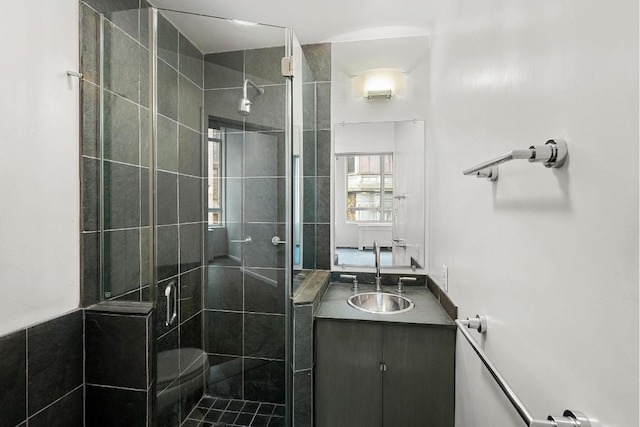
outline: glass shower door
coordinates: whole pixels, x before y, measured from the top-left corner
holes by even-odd
[[[286,317],[288,272],[286,259],[287,223],[287,188],[286,169],[289,161],[285,121],[287,86],[280,69],[281,58],[285,56],[284,29],[269,27],[244,29],[240,27],[236,30],[259,32],[271,42],[265,47],[210,53],[205,59],[210,72],[210,85],[205,91],[205,101],[211,138],[209,148],[219,154],[219,162],[210,163],[209,195],[213,195],[209,201],[207,297],[205,301],[206,321],[206,344],[212,369],[207,384],[208,393],[224,401],[244,401],[248,408],[258,407],[257,418],[283,417],[287,386],[286,369]],[[241,102],[251,102],[249,111],[239,112]]]
[[[290,275],[290,251],[288,244],[290,217],[290,185],[287,175],[290,166],[289,119],[291,90],[281,72],[281,58],[287,55],[289,32],[283,28],[159,9],[157,21],[156,100],[155,126],[156,140],[156,250],[157,272],[156,307],[157,314],[158,426],[177,426],[188,418],[248,426],[252,421],[284,426],[288,391],[288,340],[287,321]]]
[[[150,184],[154,190],[153,207],[155,254],[155,310],[156,422],[158,426],[174,427],[180,425],[202,397],[208,368],[208,358],[203,345],[203,324],[204,234],[205,226],[204,197],[205,179],[204,156],[205,124],[202,116],[204,87],[204,53],[171,19],[169,13],[152,9],[150,17],[151,100],[149,111],[150,131],[153,142],[153,173]]]

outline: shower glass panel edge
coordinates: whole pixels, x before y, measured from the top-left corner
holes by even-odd
[[[285,209],[286,217],[285,222],[286,226],[285,245],[285,382],[286,386],[285,393],[285,426],[292,426],[293,391],[292,358],[292,326],[292,302],[291,298],[293,258],[293,235],[292,231],[293,209],[292,192],[293,188],[292,177],[292,144],[294,119],[293,114],[294,97],[292,76],[286,78],[285,137],[285,182],[286,194]],[[285,55],[294,61],[294,44],[299,44],[292,29],[287,27],[285,38]]]
[[[83,98],[84,119],[91,119],[95,107],[95,136],[97,144],[94,149],[90,128],[88,135],[83,134],[83,157],[96,164],[96,228],[87,230],[97,232],[96,288],[85,296],[85,305],[107,301],[152,302],[154,298],[151,272],[154,268],[153,245],[153,232],[149,215],[153,213],[148,200],[153,200],[147,185],[147,178],[153,170],[148,165],[149,152],[155,145],[147,133],[146,114],[150,107],[151,96],[146,79],[151,72],[150,63],[141,52],[149,50],[151,33],[147,34],[147,20],[150,8],[119,9],[115,2],[94,3],[82,1],[80,5],[81,15],[81,48],[84,91],[96,93]],[[84,184],[83,193],[94,191],[89,184]],[[92,206],[84,206],[91,211]],[[82,177],[90,180],[94,177]]]
[[[157,262],[156,229],[157,225],[156,218],[157,207],[156,188],[156,175],[157,121],[157,50],[158,46],[157,41],[157,22],[158,20],[157,9],[149,7],[148,11],[149,48],[149,145],[148,153],[149,161],[148,187],[149,223],[149,241],[148,250],[150,255],[148,272],[149,280],[150,301],[154,303],[154,309],[156,309],[157,280],[156,269]],[[157,318],[158,313],[154,314]]]

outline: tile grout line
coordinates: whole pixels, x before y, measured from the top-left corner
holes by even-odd
[[[27,426],[30,419],[43,412],[48,409],[49,409],[62,400],[72,394],[78,390],[83,387],[82,383],[73,389],[44,407],[28,417],[27,420]]]
[[[138,392],[147,392],[147,389],[143,389],[127,387],[116,386],[104,384],[99,384],[87,383],[87,385],[95,387],[111,389],[124,390]]]

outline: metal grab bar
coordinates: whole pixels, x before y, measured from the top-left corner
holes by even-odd
[[[550,168],[557,168],[562,166],[566,159],[568,152],[567,145],[565,141],[561,139],[550,139],[543,145],[532,146],[528,149],[520,150],[514,150],[496,158],[479,164],[463,171],[463,175],[474,175],[478,176],[478,172],[494,167],[506,162],[517,159],[526,159],[530,162],[543,162],[545,167]],[[479,175],[490,179],[491,173],[488,173]],[[497,172],[494,174],[497,179]]]
[[[252,240],[251,236],[247,236],[243,239],[237,240],[230,240],[230,243],[247,243],[252,242]]]
[[[562,416],[548,416],[546,420],[533,419],[533,417],[513,390],[491,362],[467,329],[471,328],[477,329],[482,333],[486,333],[487,327],[485,316],[476,316],[476,318],[468,318],[465,320],[455,320],[458,329],[466,339],[513,406],[527,426],[532,427],[591,427],[590,421],[583,413],[573,410],[565,410]]]
[[[172,326],[177,317],[177,303],[178,305],[177,296],[177,289],[175,281],[171,281],[165,288],[166,306],[166,319],[165,326]],[[171,294],[173,290],[173,310],[171,310]]]

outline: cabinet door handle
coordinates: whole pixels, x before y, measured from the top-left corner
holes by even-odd
[[[385,372],[387,371],[387,367],[385,363],[381,363],[380,362],[379,369],[381,372]]]

